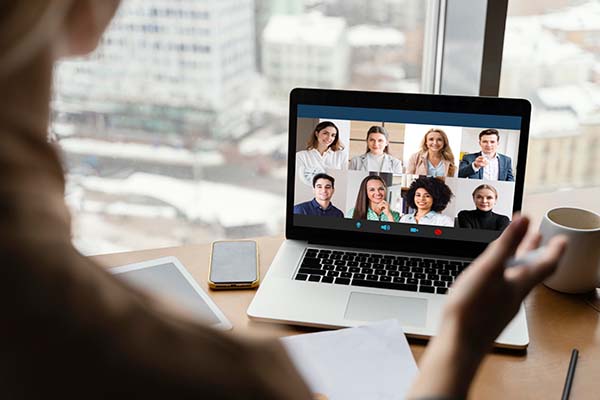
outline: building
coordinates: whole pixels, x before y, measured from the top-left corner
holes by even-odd
[[[526,181],[527,189],[531,191],[548,190],[572,186],[589,186],[600,185],[600,85],[589,83],[577,85],[569,85],[538,90],[534,100],[536,106],[533,113]]]
[[[533,16],[509,17],[507,23],[500,91],[501,95],[511,97],[524,97],[530,100],[533,106],[526,181],[526,189],[530,191],[551,190],[563,187],[600,185],[600,89],[598,74],[600,64],[597,60],[600,40],[600,8],[597,2],[581,2],[576,5],[541,15]]]
[[[538,88],[584,83],[590,81],[596,61],[594,55],[573,43],[562,40],[543,26],[543,18],[538,16],[528,17],[511,17],[507,21],[500,87],[500,93],[505,96],[512,97],[532,97]]]
[[[347,36],[347,27],[344,18],[328,17],[316,13],[297,15],[278,15],[271,17],[263,33],[263,72],[269,83],[270,91],[274,94],[286,98],[292,88],[301,86],[306,87],[343,88],[347,85],[349,78],[350,49]]]
[[[406,76],[402,67],[404,62],[405,48],[405,35],[400,31],[393,28],[368,25],[358,25],[348,29],[348,40],[351,50],[351,88],[372,90],[374,89],[391,91],[398,90],[400,86],[405,84]]]
[[[568,8],[564,11],[555,13],[548,14],[543,17],[543,27],[556,35],[560,39],[573,43],[586,50],[597,54],[600,53],[600,2],[596,1],[590,1]]]
[[[263,32],[271,16],[276,15],[301,15],[304,11],[304,3],[296,0],[254,0],[255,18],[255,45],[257,69],[262,72],[262,47],[261,42]]]
[[[101,46],[93,55],[84,59],[63,62],[57,69],[56,88],[53,105],[54,119],[60,128],[76,121],[78,126],[87,128],[87,135],[101,137],[107,130],[114,137],[172,143],[176,141],[192,148],[198,137],[239,136],[247,132],[244,116],[239,104],[255,74],[254,12],[252,0],[224,0],[217,2],[182,0],[175,2],[168,0],[125,0],[102,41]]]

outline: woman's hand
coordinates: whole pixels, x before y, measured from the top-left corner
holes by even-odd
[[[514,254],[519,246],[520,252],[533,249],[539,245],[540,237],[536,232],[526,236],[529,223],[528,218],[516,217],[500,238],[493,242],[483,254],[474,261],[456,281],[451,290],[438,335],[430,343],[421,361],[420,373],[411,390],[410,397],[432,397],[439,396],[466,397],[472,379],[484,355],[491,347],[493,342],[518,311],[521,303],[532,288],[552,273],[566,246],[565,237],[556,237],[551,240],[543,257],[531,264],[506,269],[505,264],[508,258]]]
[[[387,217],[389,221],[393,221],[393,216],[390,210],[389,204],[387,201],[383,200],[380,203],[374,204],[375,209],[374,210],[378,215],[383,213]]]

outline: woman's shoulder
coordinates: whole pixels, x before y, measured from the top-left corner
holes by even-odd
[[[367,155],[367,153],[363,153],[355,156],[350,159],[351,162],[357,162],[361,160],[366,159]]]
[[[420,159],[426,159],[426,154],[419,150],[411,155],[408,161],[415,162]]]
[[[390,154],[385,154],[385,157],[390,160],[391,160],[391,162],[395,164],[396,163],[400,163],[401,165],[402,161],[400,159]]]
[[[509,222],[510,220],[508,216],[500,214],[498,214],[494,212],[492,212],[495,217],[503,222]]]
[[[474,214],[476,210],[460,210],[457,216],[461,217],[462,216],[466,216],[464,217],[470,216]]]
[[[414,217],[414,213],[409,213],[402,215],[402,216],[399,221],[402,222],[408,222],[412,221]]]

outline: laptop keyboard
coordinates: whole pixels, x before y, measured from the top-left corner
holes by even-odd
[[[458,275],[468,266],[470,262],[391,255],[376,253],[354,252],[309,248],[305,253],[299,269],[294,279],[299,280],[324,283],[389,289],[428,293],[445,294]]]

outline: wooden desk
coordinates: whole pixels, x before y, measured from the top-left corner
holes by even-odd
[[[533,399],[560,398],[572,348],[579,348],[580,354],[571,395],[573,399],[600,398],[600,293],[586,297],[561,294],[539,285],[526,300],[526,305],[531,343],[526,353],[495,352],[487,357],[475,380],[471,393],[474,399]],[[210,245],[193,245],[189,246],[114,254],[94,257],[103,265],[114,266],[166,256],[175,256],[183,263],[198,282],[212,297],[234,326],[233,333],[265,337],[276,337],[314,331],[313,329],[250,321],[246,315],[246,310],[254,296],[255,290],[231,291],[210,291],[207,286],[207,277]],[[530,209],[536,228],[539,223],[543,211],[556,205],[577,205],[598,211],[598,205],[593,203],[599,198],[600,188],[580,190],[575,193],[561,192],[556,195],[532,195],[526,199],[524,207],[526,215]],[[258,238],[261,276],[264,276],[283,238]],[[412,352],[418,361],[425,348],[424,343],[411,343]]]

